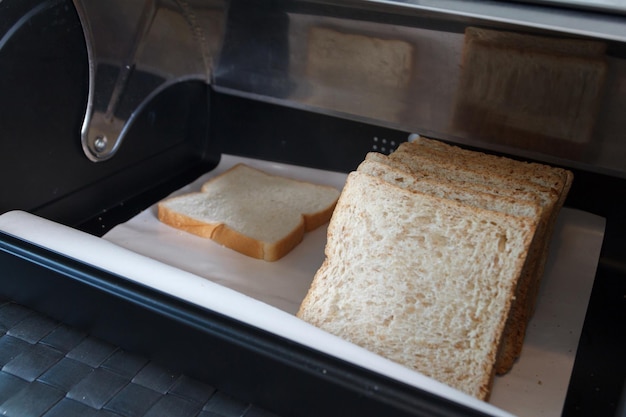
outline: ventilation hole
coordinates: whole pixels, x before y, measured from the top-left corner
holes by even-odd
[[[396,140],[393,140],[377,136],[372,137],[372,145],[371,149],[374,151],[387,154],[394,152],[399,144]]]

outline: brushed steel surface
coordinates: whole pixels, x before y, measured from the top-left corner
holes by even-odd
[[[282,2],[150,0],[116,1],[112,4],[89,0],[75,0],[84,28],[90,59],[90,95],[82,133],[83,151],[93,162],[112,158],[137,113],[148,100],[168,86],[189,79],[203,80],[220,92],[359,121],[523,157],[620,176],[626,176],[626,124],[621,114],[626,105],[626,14],[604,13],[586,9],[549,7],[519,2],[403,0],[297,1]],[[478,27],[530,37],[524,48],[496,44],[491,57],[472,60],[478,53],[467,43],[467,27]],[[548,58],[536,39],[558,39],[564,43],[593,41],[600,46],[596,55],[582,58],[576,49],[554,50]],[[511,67],[508,72],[475,77],[484,72],[476,62],[486,65]],[[479,81],[485,99],[467,86]]]

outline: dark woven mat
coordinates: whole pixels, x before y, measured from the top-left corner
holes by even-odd
[[[117,347],[85,334],[13,302],[0,300],[0,416],[21,417],[93,417],[161,417],[277,417],[272,414],[252,405],[237,400],[205,384],[169,370],[147,359],[124,351]]]

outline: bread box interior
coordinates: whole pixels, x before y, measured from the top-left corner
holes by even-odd
[[[618,416],[625,415],[626,225],[626,7],[608,3],[446,1],[190,0],[0,0],[0,411],[7,415],[159,415],[171,403],[179,416],[466,416],[470,415],[567,416]],[[415,137],[426,137],[472,150],[565,168],[575,176],[557,223],[537,303],[520,358],[508,374],[496,378],[490,401],[482,402],[309,326],[294,316],[324,256],[326,225],[308,234],[292,252],[274,263],[248,258],[206,240],[189,236],[157,222],[155,205],[166,197],[200,189],[201,184],[239,163],[286,176],[341,188],[370,151],[388,155]],[[52,372],[80,357],[76,350],[91,343],[107,352],[72,384],[53,383]],[[165,369],[171,383],[159,391],[153,369]],[[121,357],[133,359],[134,371],[112,365]]]

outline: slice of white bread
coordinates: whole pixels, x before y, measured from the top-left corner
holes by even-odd
[[[488,398],[493,377],[496,355],[526,255],[535,231],[533,224],[529,219],[478,208],[452,200],[402,188],[380,178],[357,171],[350,173],[329,226],[325,261],[317,273],[298,313],[299,317],[327,331],[481,399]]]
[[[305,182],[266,173],[243,164],[238,164],[222,174],[215,177],[204,184],[201,191],[167,199],[158,203],[158,217],[160,221],[176,228],[213,240],[222,245],[252,257],[269,261],[278,260],[289,252],[302,241],[305,232],[315,229],[328,221],[331,216],[340,192],[333,187]]]

